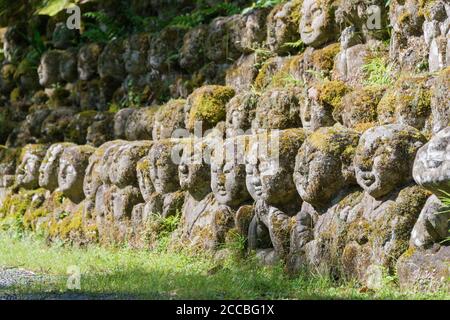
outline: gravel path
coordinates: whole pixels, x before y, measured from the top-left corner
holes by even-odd
[[[23,293],[23,288],[32,287],[36,288],[36,287],[50,283],[58,278],[53,276],[39,274],[20,268],[8,268],[0,267],[0,300],[96,300],[133,299],[133,297],[115,294],[104,294],[98,295],[88,294],[81,292],[56,292],[28,293],[16,294],[16,288],[20,287]]]

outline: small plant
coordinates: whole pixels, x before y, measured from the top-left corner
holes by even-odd
[[[392,65],[386,63],[386,59],[382,57],[374,57],[367,62],[363,67],[363,71],[366,75],[367,78],[365,82],[366,85],[390,85],[394,82],[392,76]]]
[[[92,20],[94,22],[88,22],[84,24],[86,29],[81,36],[91,42],[96,42],[105,43],[116,38],[120,37],[124,31],[124,27],[118,24],[116,20],[109,16],[103,12],[100,11],[96,12],[87,12],[83,14],[83,16]]]
[[[254,9],[264,8],[268,8],[273,7],[280,3],[284,2],[286,0],[258,0],[255,2],[253,2],[251,6],[244,9],[243,8],[242,14],[245,14],[249,12]]]
[[[297,50],[299,53],[304,51],[306,47],[305,48],[304,42],[300,39],[294,42],[287,42],[283,44],[283,47],[293,50]]]

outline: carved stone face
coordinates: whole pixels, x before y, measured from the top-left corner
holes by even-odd
[[[257,100],[257,97],[254,93],[245,93],[239,94],[234,97],[227,103],[226,108],[227,113],[226,116],[226,122],[227,134],[230,136],[234,136],[238,131],[242,134],[246,131],[251,128],[251,124],[255,116],[255,112]]]
[[[237,136],[239,137],[226,139],[223,145],[215,149],[213,155],[211,163],[211,188],[217,201],[221,204],[233,207],[238,206],[250,198],[245,186],[245,168],[244,155],[245,141],[249,138],[244,136]]]
[[[39,82],[41,86],[48,87],[53,84],[59,83],[60,79],[59,66],[60,56],[60,52],[55,50],[51,51],[46,51],[41,58],[41,61],[38,70]]]
[[[252,143],[246,156],[246,186],[248,191],[252,198],[256,201],[260,200],[262,195],[262,190],[261,179],[259,170],[258,147],[258,143]]]
[[[59,166],[60,158],[65,148],[75,145],[69,144],[57,143],[59,144],[54,144],[48,149],[45,157],[39,170],[39,186],[48,190],[53,191],[58,187],[58,178]]]
[[[89,159],[89,163],[86,172],[83,184],[83,190],[86,197],[90,199],[95,198],[96,193],[98,188],[102,185],[101,172],[103,162],[103,157],[106,151],[110,147],[114,145],[117,141],[110,141],[102,145],[93,153]]]
[[[353,160],[354,150],[358,144],[359,136],[357,133],[347,129],[346,128],[322,128],[312,134],[300,148],[296,157],[295,169],[293,176],[297,190],[303,200],[317,208],[326,207],[334,197],[347,186],[354,182],[354,175],[347,173],[352,170],[348,167]]]
[[[307,45],[317,47],[327,42],[333,35],[329,33],[329,25],[333,21],[328,21],[329,17],[327,12],[328,8],[324,5],[315,0],[304,0],[301,12],[302,14],[300,22],[300,33],[302,41]]]
[[[21,162],[16,170],[16,182],[17,186],[22,187],[26,189],[33,189],[38,187],[39,174],[39,170],[42,161],[45,155],[45,147],[41,145],[28,145],[24,147],[22,155]]]
[[[179,190],[178,165],[173,162],[171,157],[172,149],[176,144],[172,141],[168,140],[164,140],[155,143],[149,152],[150,162],[150,175],[156,192],[161,193],[170,193]]]
[[[117,139],[124,139],[125,137],[126,125],[128,119],[134,111],[134,109],[130,108],[120,109],[115,115],[114,118],[114,137]]]
[[[194,145],[194,140],[188,140],[183,148],[183,152],[180,163],[178,166],[178,173],[181,189],[189,192],[194,198],[201,198],[205,196],[211,191],[210,182],[211,177],[210,166],[203,159],[203,155],[207,153],[205,142],[201,141]]]
[[[80,80],[86,81],[94,78],[97,74],[98,59],[102,50],[102,46],[95,43],[90,43],[92,44],[87,44],[81,47],[78,54],[78,59],[77,66]]]
[[[288,204],[292,204],[298,200],[298,196],[293,179],[293,175],[295,162],[295,158],[297,151],[301,146],[306,137],[306,135],[303,129],[289,129],[280,132],[278,137],[274,136],[270,139],[263,139],[264,135],[259,135],[258,144],[260,148],[258,156],[258,161],[257,172],[259,172],[259,181],[261,185],[260,190],[260,198],[264,200],[267,204],[275,206],[282,206]],[[253,187],[258,191],[258,179],[254,179]],[[279,139],[278,146],[274,144],[273,139]],[[266,148],[264,144],[270,145]]]
[[[84,179],[89,162],[89,158],[94,151],[94,148],[86,146],[75,146],[65,149],[60,159],[58,178],[58,184],[61,191],[73,202],[78,203],[84,199],[83,184]]]
[[[450,193],[450,128],[448,127],[432,137],[432,139],[418,151],[413,169],[413,176],[416,182],[426,188],[438,195],[443,191]]]
[[[362,136],[358,145],[354,162],[357,182],[368,194],[375,198],[380,198],[392,191],[397,187],[412,180],[412,166],[417,150],[424,144],[425,140],[424,136],[417,130],[409,126],[392,124],[394,125],[379,126],[367,130]]]
[[[138,183],[136,173],[136,167],[137,163],[148,151],[150,149],[151,143],[145,142],[132,142],[134,143],[125,144],[120,147],[115,154],[115,159],[112,163],[110,173],[110,179],[112,183],[121,188],[123,188],[129,185],[138,186]]]

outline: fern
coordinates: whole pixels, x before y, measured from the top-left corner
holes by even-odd
[[[254,9],[263,8],[268,8],[273,7],[280,3],[284,2],[286,0],[258,0],[251,5],[251,6],[246,8],[242,10],[242,14],[245,14],[249,12]]]
[[[92,20],[96,23],[85,23],[86,31],[82,33],[82,37],[90,41],[95,42],[100,42],[105,43],[118,37],[123,33],[124,27],[120,26],[114,19],[103,12],[100,11],[96,12],[87,12],[83,14],[83,16]]]

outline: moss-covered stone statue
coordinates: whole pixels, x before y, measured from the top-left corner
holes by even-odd
[[[332,266],[336,264],[336,258],[343,252],[337,240],[345,231],[345,213],[358,203],[361,193],[356,187],[356,182],[353,165],[353,160],[359,139],[359,134],[336,123],[336,126],[320,128],[309,136],[300,148],[296,157],[295,170],[293,176],[297,190],[304,202],[301,209],[295,217],[295,224],[291,231],[290,250],[288,265],[290,271],[294,272],[306,267],[324,272],[329,272]]]
[[[420,185],[435,194],[429,198],[413,230],[411,240],[411,245],[415,247],[424,248],[429,247],[444,240],[448,235],[448,224],[449,214],[444,208],[438,197],[445,196],[445,193],[450,193],[450,128],[448,127],[433,136],[429,142],[418,151],[414,164],[413,171],[414,180]]]
[[[258,100],[255,112],[255,120],[253,121],[252,128],[257,132],[260,130],[281,129],[279,130],[285,129],[302,127],[302,124],[300,112],[300,103],[299,98],[300,96],[298,88],[295,87],[291,88],[280,88],[267,90]]]
[[[60,158],[58,176],[58,184],[60,191],[74,203],[80,203],[85,197],[83,190],[83,184],[86,172],[89,162],[89,158],[93,153],[95,149],[89,146],[73,146],[71,147],[65,148]]]
[[[447,290],[449,275],[448,262],[450,258],[450,247],[448,242],[449,232],[449,208],[444,205],[438,197],[450,194],[450,178],[449,174],[450,158],[450,128],[447,127],[433,136],[429,142],[418,151],[413,169],[414,180],[420,185],[434,193],[427,200],[412,230],[408,249],[399,259],[396,266],[400,287],[406,289],[432,291]]]
[[[246,158],[246,182],[247,188],[255,201],[255,214],[249,228],[249,249],[256,249],[264,261],[275,259],[285,259],[289,251],[290,231],[292,224],[292,217],[298,213],[303,202],[297,192],[293,178],[295,159],[298,150],[302,145],[307,135],[303,129],[288,129],[270,134],[260,134],[252,138]],[[270,245],[266,244],[268,234],[270,238]],[[270,249],[268,250],[257,250],[259,249]]]
[[[150,165],[149,167],[151,180],[155,189],[155,193],[151,196],[151,200],[147,202],[144,211],[144,216],[148,217],[154,213],[163,217],[174,216],[180,212],[184,201],[185,194],[180,189],[178,174],[178,165],[176,161],[177,150],[180,153],[180,141],[175,139],[167,139],[154,142],[149,152]]]
[[[365,192],[359,204],[348,212],[346,220],[348,226],[342,258],[342,264],[344,273],[374,287],[380,284],[379,271],[392,272],[396,261],[408,248],[411,232],[430,193],[413,183],[412,170],[414,159],[418,150],[426,141],[424,136],[416,129],[410,126],[394,124],[375,127],[368,129],[362,136],[357,148],[354,163],[357,182]]]
[[[247,133],[251,128],[253,122],[255,118],[256,109],[258,100],[258,95],[252,92],[243,92],[233,97],[226,105],[226,120],[225,124],[227,137],[230,137]]]
[[[48,145],[37,144],[32,145],[27,145],[22,149],[20,157],[19,164],[16,169],[15,184],[17,187],[21,187],[25,189],[30,190],[38,188],[39,184],[39,169],[45,156],[47,149]]]
[[[71,143],[57,143],[50,146],[47,151],[45,156],[39,169],[39,186],[52,192],[58,188],[58,177],[59,171],[60,159],[65,149],[69,147],[76,146]]]
[[[305,45],[317,48],[333,40],[335,40],[338,34],[338,29],[334,18],[338,3],[336,0],[323,0],[319,1],[311,0],[304,0],[301,9],[301,14],[299,30],[300,30],[301,39]]]
[[[185,129],[185,121],[184,107],[187,101],[183,99],[172,99],[164,105],[159,108],[155,115],[152,136],[154,140],[166,139],[171,138],[173,133],[178,129]]]

